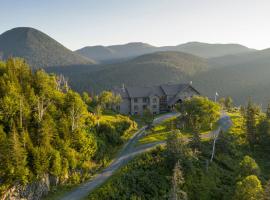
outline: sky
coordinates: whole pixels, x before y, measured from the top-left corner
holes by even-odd
[[[10,29],[17,27],[32,27],[41,30],[67,47],[73,50],[81,48],[85,46],[123,44],[130,42],[145,42],[156,46],[175,45],[191,41],[196,41],[212,43],[238,43],[253,48],[259,49],[270,48],[270,0],[0,0],[0,34]]]

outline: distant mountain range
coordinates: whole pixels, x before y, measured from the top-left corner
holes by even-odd
[[[205,58],[219,57],[221,56],[235,54],[250,52],[256,51],[254,50],[238,44],[211,44],[196,42],[191,42],[183,44],[176,46],[169,46],[157,47],[144,43],[130,43],[122,45],[104,46],[95,46],[85,47],[76,51],[79,54],[88,58],[93,59],[101,63],[109,63],[123,61],[142,55],[162,51],[175,51],[184,52],[199,56]]]
[[[166,83],[193,82],[194,86],[205,95],[212,97],[216,91],[222,96],[232,96],[236,103],[245,103],[249,97],[264,105],[270,100],[270,49],[260,50],[254,50],[238,44],[211,44],[194,42],[173,46],[156,47],[145,43],[130,43],[122,45],[86,47],[73,52],[45,34],[35,29],[34,28],[15,28],[0,35],[0,58],[5,59],[11,56],[16,56],[25,58],[32,68],[44,68],[48,71],[67,76],[72,87],[79,91],[88,91],[97,93],[102,90],[111,88],[125,84],[131,86],[138,85],[142,86],[149,85],[156,85]]]
[[[95,62],[92,60],[78,55],[65,47],[47,35],[35,29],[31,28],[23,27],[15,28],[4,33],[0,35],[0,58],[5,59],[12,56],[15,57],[21,57],[25,58],[32,68],[44,68],[54,66],[82,65],[88,64],[92,64]]]

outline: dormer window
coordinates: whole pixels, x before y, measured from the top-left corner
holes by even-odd
[[[138,98],[134,98],[134,103],[137,103],[138,102]]]
[[[153,98],[152,101],[153,103],[157,103],[157,99],[155,98]]]

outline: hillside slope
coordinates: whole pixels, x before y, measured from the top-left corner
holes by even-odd
[[[255,50],[253,50],[241,45],[237,44],[212,44],[196,42],[192,42],[188,43],[175,46],[171,46],[157,47],[144,43],[130,43],[122,45],[104,46],[93,46],[85,47],[76,51],[79,54],[92,59],[96,60],[100,62],[114,62],[114,60],[125,60],[133,58],[141,55],[146,54],[162,51],[176,51],[189,53],[195,55],[206,58],[216,57],[221,56],[242,53],[251,52]]]
[[[124,84],[131,86],[138,85],[136,86],[155,85],[165,83],[185,82],[190,81],[191,77],[200,72],[207,70],[208,66],[207,62],[205,59],[189,54],[178,52],[159,52],[140,56],[130,61],[118,64],[100,66],[100,70],[95,70],[95,71],[85,68],[77,68],[73,70],[70,67],[69,70],[56,68],[48,69],[52,72],[62,73],[70,78],[71,83],[75,89],[81,91],[85,90],[92,91],[99,91],[106,88],[107,89]]]
[[[238,44],[213,44],[197,42],[190,42],[188,43],[182,44],[175,47],[164,47],[165,49],[169,48],[171,50],[180,51],[188,53],[202,57],[207,58],[219,57],[221,56],[238,54],[256,51],[254,49],[250,49],[242,45]]]
[[[213,98],[216,91],[222,96],[232,96],[236,104],[242,104],[247,102],[248,98],[252,97],[257,103],[261,104],[265,107],[270,100],[270,95],[268,91],[270,90],[270,51],[268,50],[253,52],[245,54],[208,59],[204,59],[188,54],[176,52],[160,52],[141,56],[130,61],[119,64],[107,65],[101,65],[95,68],[95,70],[84,67],[77,68],[59,69],[53,68],[51,72],[62,73],[69,77],[72,86],[79,91],[85,90],[98,92],[103,89],[107,89],[124,84],[131,86],[138,85],[138,86],[151,85],[156,85],[166,83],[182,83],[192,81],[195,87],[203,94]],[[184,59],[186,55],[188,59]]]
[[[32,68],[43,68],[53,66],[60,66],[75,65],[93,64],[94,61],[81,56],[74,53],[59,43],[47,35],[35,29],[26,27],[20,27],[9,30],[0,35],[0,58],[5,59],[12,56],[25,58]]]
[[[254,99],[257,103],[261,104],[265,107],[270,100],[270,95],[268,91],[270,90],[270,50],[266,49],[261,51],[238,55],[221,57],[209,60],[209,65],[213,66],[210,70],[205,73],[198,74],[194,77],[196,86],[207,94],[213,96],[215,91],[219,91],[223,97],[229,95],[236,99],[236,103],[243,103],[247,102],[247,99],[250,98]]]

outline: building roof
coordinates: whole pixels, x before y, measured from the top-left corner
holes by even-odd
[[[117,88],[113,89],[113,92],[117,94],[120,94],[122,98],[132,98],[147,97],[155,95],[160,97],[161,96],[167,95],[168,96],[173,96],[180,92],[188,87],[190,87],[199,94],[199,92],[193,88],[190,84],[165,84],[163,85],[158,86],[140,87],[125,87]]]
[[[128,98],[129,96],[127,89],[124,87],[117,87],[119,88],[115,88],[111,91],[115,94],[119,94],[122,98]]]
[[[131,98],[142,97],[147,97],[155,95],[156,96],[163,96],[164,94],[164,93],[160,87],[161,86],[153,86],[151,87],[128,87],[126,88],[129,94],[130,99]]]
[[[166,95],[168,96],[172,96],[178,93],[191,85],[187,84],[165,84],[167,85],[162,85],[160,86],[163,90]]]

